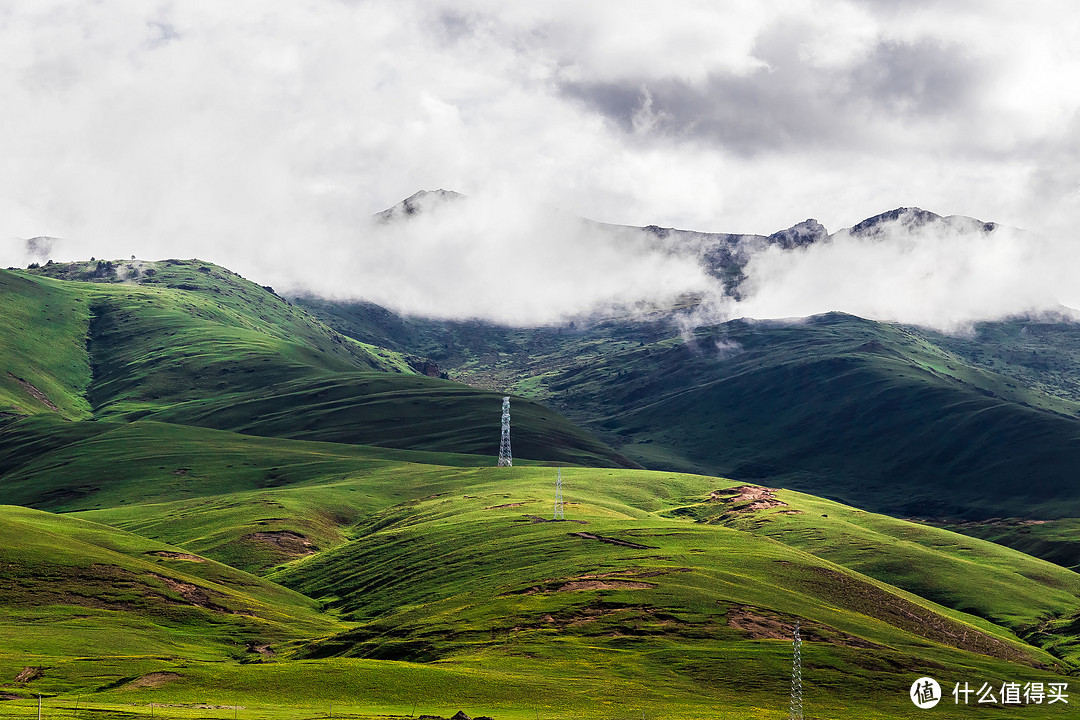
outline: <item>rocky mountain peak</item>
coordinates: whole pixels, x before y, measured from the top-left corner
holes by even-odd
[[[787,229],[774,233],[768,237],[769,243],[778,245],[784,249],[790,249],[807,246],[828,237],[828,230],[815,219],[810,218]]]
[[[426,209],[430,209],[446,202],[454,201],[466,198],[463,194],[443,189],[438,189],[433,191],[423,190],[417,192],[390,208],[375,214],[375,220],[382,222],[388,222],[413,216]]]

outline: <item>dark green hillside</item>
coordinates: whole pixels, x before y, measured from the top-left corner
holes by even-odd
[[[308,296],[292,298],[296,304],[343,334],[368,343],[432,359],[444,370],[449,370],[452,378],[475,386],[499,390],[514,388],[528,395],[535,388],[535,381],[550,372],[558,372],[573,364],[588,364],[617,352],[672,338],[673,330],[670,314],[662,313],[630,319],[581,319],[559,326],[544,326],[532,328],[513,328],[477,320],[458,321],[399,316],[373,303],[330,301]],[[514,386],[527,378],[534,382]]]
[[[367,339],[377,340],[380,328],[403,351],[423,349],[442,364],[456,378],[481,386],[507,387],[559,409],[644,466],[720,474],[793,487],[890,513],[940,518],[1006,516],[1057,518],[1080,515],[1080,486],[1072,472],[1080,458],[1080,404],[1067,394],[1043,392],[1053,383],[1027,385],[1016,371],[1004,375],[966,359],[964,342],[915,329],[835,313],[795,323],[735,321],[695,331],[688,343],[677,333],[674,320],[608,321],[571,328],[514,329],[389,317],[386,311],[357,303],[339,306],[301,299],[343,332],[365,331]],[[1000,356],[1008,343],[993,343],[1004,330],[981,329]],[[431,343],[436,327],[448,327],[447,345],[441,349]],[[1067,375],[1060,352],[1054,364],[1059,386]],[[1036,330],[1009,329],[1015,337],[1037,336]],[[1023,351],[1020,358],[1029,361],[1033,351]]]
[[[672,464],[793,487],[891,513],[922,516],[1012,516],[1065,517],[1080,514],[1080,488],[1073,471],[1080,454],[1080,425],[1075,416],[1077,405],[1018,386],[1009,379],[971,367],[899,327],[833,313],[796,325],[736,322],[695,332],[695,344],[653,347],[625,354],[595,368],[572,368],[547,380],[546,387],[597,414],[609,410],[595,425],[627,440],[623,452],[647,464]]]
[[[286,382],[252,392],[232,394],[208,400],[194,400],[149,417],[169,422],[225,429],[249,434],[419,450],[498,456],[501,403],[501,394],[480,391],[462,384],[420,376],[398,376],[375,373],[340,373],[323,378]],[[515,399],[512,403],[512,446],[515,458],[546,459],[590,466],[637,467],[633,463],[552,411],[532,401]]]
[[[1048,394],[1080,402],[1080,324],[1074,319],[1063,316],[1036,316],[992,322],[977,322],[968,334],[946,335],[922,329],[915,330],[933,343],[954,353],[969,363],[1011,378],[1018,384],[1040,390]]]

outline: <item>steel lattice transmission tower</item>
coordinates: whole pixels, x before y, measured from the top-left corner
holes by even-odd
[[[499,467],[512,467],[512,457],[510,439],[510,413],[509,411],[510,399],[507,395],[502,401],[501,436],[498,464]]]
[[[794,630],[791,694],[789,720],[803,720],[802,684],[801,665],[801,647],[800,626],[798,620]]]
[[[557,471],[556,487],[556,491],[554,507],[554,514],[553,519],[557,520],[564,519],[562,488],[561,466]]]

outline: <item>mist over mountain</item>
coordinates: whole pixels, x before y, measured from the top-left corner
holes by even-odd
[[[663,308],[694,306],[682,319],[690,327],[738,318],[792,318],[837,310],[879,320],[913,323],[950,332],[963,331],[974,322],[1030,313],[1065,312],[1075,302],[1068,268],[1075,265],[1069,245],[983,220],[959,215],[945,216],[916,207],[898,207],[832,232],[813,218],[769,234],[700,231],[655,226],[634,227],[597,222],[512,198],[469,197],[443,190],[416,194],[377,215],[361,232],[360,247],[408,247],[409,263],[388,261],[386,279],[349,293],[331,292],[328,297],[370,300],[403,313],[443,318],[478,318],[511,325],[537,325],[563,322],[573,317],[625,315]],[[315,284],[305,289],[324,295]],[[479,279],[473,261],[481,266]]]
[[[166,247],[148,238],[145,245],[124,248],[116,257],[197,256],[225,264],[288,293],[340,300],[368,300],[403,314],[444,319],[476,319],[514,326],[555,325],[587,317],[640,316],[682,307],[682,323],[689,328],[740,318],[796,318],[837,310],[877,320],[911,323],[949,332],[964,331],[975,322],[1025,314],[1068,312],[1080,302],[1072,281],[1076,250],[1063,237],[1047,238],[967,216],[944,216],[916,207],[898,207],[832,232],[813,217],[770,234],[689,230],[653,225],[638,227],[597,222],[511,194],[469,196],[443,189],[417,192],[386,210],[358,220],[349,237],[312,236],[297,239],[295,246],[253,249],[247,242],[209,248],[194,237],[188,246]],[[108,256],[111,244],[38,237],[9,242],[0,261],[12,265]]]

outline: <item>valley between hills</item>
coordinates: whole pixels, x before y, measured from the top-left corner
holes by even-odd
[[[807,717],[870,718],[919,717],[907,690],[918,676],[936,676],[947,694],[955,683],[1073,683],[1080,672],[1080,483],[1080,398],[1074,370],[1080,332],[1065,318],[1021,318],[980,325],[964,338],[832,312],[797,323],[733,321],[680,333],[669,310],[632,318],[594,318],[559,327],[522,328],[401,316],[372,304],[283,296],[207,261],[61,262],[0,275],[0,715],[31,718],[40,695],[54,718],[92,711],[95,716],[297,718],[480,714],[497,718],[787,717],[793,624],[800,623]],[[1068,716],[1070,706],[954,705],[948,696],[934,712],[940,717]],[[514,467],[497,468],[500,397],[511,394]],[[556,467],[563,468],[566,521],[551,520]]]

